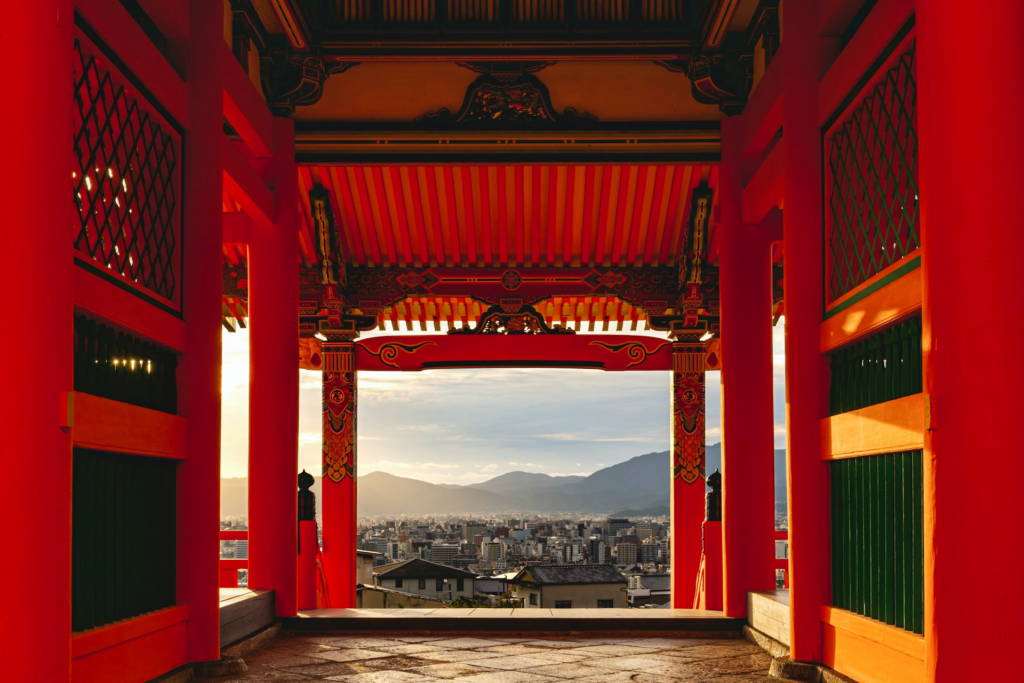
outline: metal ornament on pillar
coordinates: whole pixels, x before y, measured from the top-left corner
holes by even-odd
[[[329,341],[323,344],[323,443],[322,448],[323,480],[336,483],[355,476],[356,440],[356,416],[357,390],[355,366],[355,344],[351,341],[336,342]]]
[[[673,477],[682,480],[688,484],[703,483],[705,476],[705,352],[704,342],[675,342],[673,346]]]

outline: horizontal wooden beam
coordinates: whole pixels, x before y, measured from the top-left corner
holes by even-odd
[[[274,227],[275,206],[273,193],[259,173],[244,156],[238,147],[239,143],[234,142],[225,135],[222,141],[223,147],[224,171],[223,175],[225,190],[229,196],[237,202],[245,213],[260,227],[270,229]]]
[[[74,272],[74,297],[76,311],[94,315],[120,328],[131,330],[134,334],[179,352],[186,352],[186,324],[182,319],[150,304],[126,289],[103,278],[86,269],[75,267]]]
[[[923,283],[919,252],[915,253],[891,266],[842,297],[828,307],[825,314],[826,318],[820,325],[820,348],[823,353],[827,353],[881,330],[915,314],[922,307]]]
[[[881,683],[898,680],[908,683],[922,683],[925,679],[925,637],[831,606],[822,606],[821,612],[824,640],[824,664],[863,683]]]
[[[689,124],[685,127],[625,122],[604,130],[488,131],[448,130],[412,125],[372,128],[299,122],[296,126],[296,158],[301,163],[320,163],[378,165],[410,163],[462,164],[468,162],[488,164],[500,163],[529,164],[549,162],[562,164],[578,162],[605,163],[629,163],[658,162],[672,164],[691,162],[714,162],[720,159],[720,135],[718,122]]]
[[[829,460],[923,449],[927,415],[927,396],[920,393],[822,419],[820,423],[821,446],[822,458]]]
[[[880,0],[866,18],[863,24],[838,56],[819,83],[818,123],[824,128],[828,121],[844,107],[850,95],[856,95],[863,85],[881,75],[872,71],[888,47],[897,47],[893,54],[899,51],[899,47],[891,45],[914,13],[915,0]]]
[[[131,73],[153,96],[179,125],[188,128],[188,87],[171,65],[121,3],[107,0],[75,0],[75,11],[81,14],[88,24],[127,67]]]
[[[67,421],[71,429],[72,443],[76,447],[112,452],[178,459],[186,459],[187,418],[124,403],[79,392],[69,392],[67,404],[69,414]]]
[[[671,342],[651,336],[627,335],[560,334],[546,335],[481,335],[428,335],[379,337],[358,341],[357,346],[356,365],[359,370],[382,371],[417,371],[440,368],[501,367],[562,368],[594,369],[609,371],[671,371]]]
[[[224,83],[223,94],[224,115],[231,127],[236,131],[255,157],[263,158],[272,156],[273,143],[272,128],[273,118],[261,95],[256,89],[232,52],[226,44],[221,46],[221,65]]]
[[[750,96],[742,118],[743,126],[742,155],[747,159],[760,157],[771,143],[782,127],[782,79],[785,55],[785,44],[781,44],[757,86]]]
[[[745,223],[755,224],[760,223],[771,210],[780,206],[782,202],[785,180],[783,170],[783,145],[777,144],[763,160],[760,166],[743,190],[742,195],[742,216]]]
[[[185,605],[177,605],[96,629],[81,633],[72,636],[72,658],[75,659],[89,654],[166,628],[175,624],[187,621],[189,608]]]

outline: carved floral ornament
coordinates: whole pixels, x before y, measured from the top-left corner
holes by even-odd
[[[528,334],[532,335],[555,334],[575,334],[574,330],[557,325],[548,326],[542,315],[531,306],[515,307],[496,305],[485,311],[474,328],[466,327],[449,330],[448,334],[473,335],[489,335],[493,334],[512,335]]]
[[[598,121],[593,115],[568,108],[559,113],[553,108],[547,88],[538,78],[527,73],[495,73],[488,70],[469,86],[461,108],[453,114],[447,107],[421,116],[416,121],[428,125],[445,126],[453,124],[476,128],[541,128],[562,127],[579,128]]]

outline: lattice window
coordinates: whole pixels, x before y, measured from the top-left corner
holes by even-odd
[[[76,39],[74,49],[75,108],[74,112],[76,165],[71,174],[79,216],[74,243],[80,257],[107,273],[144,288],[175,307],[179,289],[180,244],[179,185],[180,137],[128,83],[126,78],[84,39]]]
[[[837,125],[826,142],[828,157],[826,185],[827,190],[826,233],[829,254],[828,271],[830,301],[843,295],[902,258],[920,246],[918,204],[918,148],[916,126],[916,89],[914,53],[910,52],[901,56],[844,121]]]

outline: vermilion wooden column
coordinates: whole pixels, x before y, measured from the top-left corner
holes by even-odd
[[[0,55],[7,64],[23,63],[30,54],[31,67],[11,69],[5,84],[12,96],[4,110],[4,127],[0,139],[0,246],[5,262],[0,271],[0,349],[5,360],[0,398],[0,549],[0,585],[3,597],[0,621],[0,647],[4,680],[69,681],[71,653],[71,433],[59,426],[59,399],[73,387],[72,226],[78,222],[72,188],[73,4],[65,0],[45,3],[4,3],[0,11],[4,27],[0,39]],[[33,347],[44,351],[41,355],[30,352]]]
[[[827,358],[820,353],[819,332],[823,307],[823,247],[821,134],[817,121],[817,85],[822,69],[822,45],[818,35],[818,0],[787,0],[785,7],[785,37],[787,58],[783,66],[783,134],[785,179],[783,239],[785,255],[787,436],[790,560],[791,657],[803,661],[822,661],[821,605],[830,604],[830,479],[826,463],[821,458],[819,420],[827,415],[828,379]]]
[[[1024,580],[1024,528],[1021,524],[1020,485],[1024,478],[1024,460],[1020,456],[1024,321],[1019,311],[1021,256],[1024,252],[1024,220],[1020,203],[1020,171],[1024,158],[1024,85],[1018,53],[1024,34],[1024,4],[1010,0],[991,0],[981,12],[974,4],[947,0],[917,4],[917,55],[920,192],[924,274],[923,343],[924,379],[931,420],[925,443],[924,474],[925,635],[927,680],[943,681],[1019,679],[1020,644],[1024,639]],[[972,35],[970,59],[960,59],[950,45]],[[965,597],[965,586],[981,591]]]
[[[223,8],[206,0],[190,1],[188,62],[202,67],[190,69],[188,81],[188,126],[184,137],[183,238],[183,310],[187,325],[186,348],[178,367],[179,413],[188,418],[188,457],[178,468],[177,505],[178,538],[177,559],[178,603],[188,605],[188,644],[190,661],[219,660],[219,564],[220,478],[222,261],[223,143],[222,78],[219,66],[223,45]]]
[[[720,242],[719,265],[721,294],[723,473],[723,608],[726,616],[744,618],[747,614],[747,591],[774,590],[774,461],[771,315],[772,309],[770,230],[762,226],[741,224],[740,119],[734,118],[722,121],[722,160],[719,171]]]
[[[321,502],[322,508],[322,539],[323,565],[326,578],[330,608],[356,607],[356,531],[357,527],[356,482],[356,423],[357,385],[354,341],[350,338],[328,336],[328,341],[323,344],[323,469]]]
[[[672,440],[671,555],[672,577],[672,608],[692,608],[702,552],[702,528],[705,510],[705,345],[695,337],[673,341],[672,404],[671,436]]]
[[[290,616],[296,614],[297,504],[299,371],[298,364],[298,220],[298,178],[294,156],[294,125],[289,119],[275,118],[273,124],[275,149],[271,167],[271,181],[275,192],[276,218],[273,227],[261,227],[253,222],[248,251],[250,359],[249,482],[249,587],[255,589],[274,589],[277,616]]]

